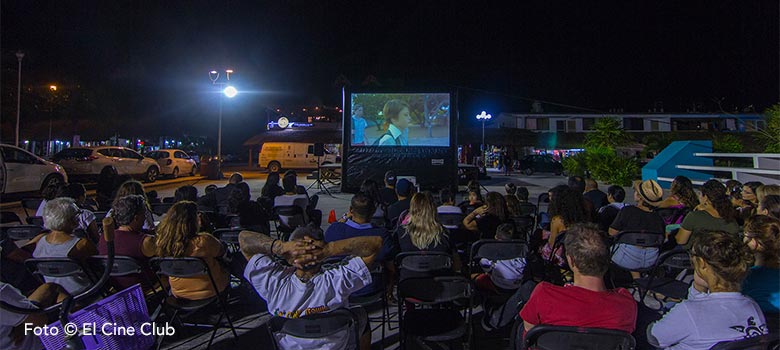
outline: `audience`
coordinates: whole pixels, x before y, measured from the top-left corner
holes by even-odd
[[[274,202],[274,207],[287,206],[298,206],[303,210],[305,222],[310,222],[309,212],[308,214],[309,202],[308,197],[304,194],[297,194],[297,178],[293,176],[285,176],[282,181],[285,194],[275,197]],[[283,224],[289,226],[290,224],[290,217],[280,215],[279,218]]]
[[[367,313],[360,307],[350,307],[348,296],[373,282],[369,267],[373,264],[382,244],[381,237],[357,237],[323,244],[320,231],[311,227],[299,227],[292,234],[289,242],[282,242],[261,234],[249,231],[242,231],[239,237],[241,250],[249,261],[243,276],[249,281],[261,298],[265,300],[271,315],[288,318],[296,318],[322,312],[336,312],[340,309],[347,308],[358,316],[359,324],[355,326],[361,335],[360,348],[364,350],[370,349],[371,335],[368,325]],[[352,344],[348,344],[350,337],[338,334],[324,339],[297,338],[285,335],[276,336],[276,341],[282,349],[340,349],[351,348]],[[334,269],[322,270],[320,266],[321,260],[327,257],[353,255],[346,264],[338,264]],[[281,264],[276,257],[283,257],[288,265]]]
[[[524,211],[520,201],[518,199],[514,194],[510,195],[508,194],[504,197],[507,208],[507,215],[510,217],[518,217],[527,215],[528,214]]]
[[[765,318],[756,302],[740,293],[740,287],[754,258],[746,245],[731,232],[717,231],[704,231],[691,237],[690,246],[691,259],[695,270],[693,283],[689,291],[688,298],[675,306],[660,320],[650,325],[647,329],[648,342],[654,347],[667,349],[709,349],[718,342],[742,339],[748,337],[768,333]]]
[[[229,274],[223,266],[216,259],[225,255],[225,248],[216,238],[207,233],[199,233],[198,207],[196,203],[188,201],[183,201],[174,204],[163,218],[157,230],[156,241],[156,255],[162,257],[198,257],[203,259],[208,266],[215,283],[220,293],[228,286]],[[216,294],[208,275],[187,278],[171,277],[169,282],[173,295],[179,298],[191,300],[200,300],[212,297]]]
[[[608,204],[607,195],[603,191],[599,190],[597,182],[591,178],[585,180],[585,189],[583,195],[584,197],[592,202],[595,208],[600,208]]]
[[[486,200],[485,204],[468,214],[463,220],[463,224],[464,228],[473,232],[482,239],[488,239],[494,237],[497,227],[502,224],[508,222],[510,218],[504,197],[497,192],[488,192],[485,198]]]
[[[617,216],[619,211],[628,205],[623,202],[625,198],[625,190],[620,186],[613,185],[608,188],[607,195],[607,200],[608,204],[599,208],[598,215],[598,224],[601,231],[608,231],[610,226]]]
[[[461,208],[464,214],[468,214],[477,208],[483,205],[483,199],[479,183],[473,180],[468,183],[467,190],[467,199],[456,206]]]
[[[177,188],[174,194],[174,203],[182,201],[187,201],[198,202],[198,192],[197,188],[191,185],[185,185]]]
[[[43,349],[43,343],[28,328],[35,328],[46,327],[50,323],[48,315],[42,313],[26,314],[19,314],[0,308],[0,349],[9,350],[30,350]],[[69,294],[60,286],[53,283],[47,283],[40,286],[29,295],[25,297],[22,292],[10,284],[0,281],[0,300],[14,306],[27,309],[42,309],[63,301]]]
[[[662,237],[665,233],[665,224],[662,218],[653,211],[655,205],[662,201],[663,189],[655,180],[647,180],[635,185],[634,190],[634,199],[637,205],[631,206],[626,206],[620,210],[617,216],[610,226],[609,235],[613,237],[624,231],[655,233]],[[659,248],[653,247],[639,247],[618,242],[613,249],[611,260],[620,267],[632,271],[633,278],[639,278],[639,273],[634,270],[653,266],[658,258]]]
[[[667,209],[673,209],[672,213],[664,216],[664,220],[667,225],[672,224],[680,224],[685,216],[692,210],[699,205],[699,200],[694,190],[692,182],[686,176],[676,176],[673,181],[670,188],[670,196],[656,206],[659,208]]]
[[[401,252],[421,251],[436,251],[450,253],[454,250],[454,246],[446,229],[439,223],[435,205],[430,194],[426,193],[416,193],[411,199],[408,214],[399,224],[395,234],[398,240],[399,246]]]
[[[759,186],[756,190],[756,195],[757,203],[762,202],[765,197],[769,195],[780,195],[780,184],[768,184]]]
[[[780,219],[780,195],[766,195],[760,203],[757,209],[757,214],[770,216],[776,219]]]
[[[395,190],[397,179],[394,171],[390,170],[385,173],[384,180],[385,187],[381,189],[381,194],[382,202],[386,203],[388,206],[393,204],[398,201]]]
[[[411,196],[413,189],[412,183],[406,179],[399,179],[396,184],[395,189],[397,197],[397,201],[388,207],[387,216],[389,220],[389,227],[392,228],[399,226],[400,216],[410,208]]]
[[[273,200],[278,196],[283,195],[285,192],[283,188],[279,185],[280,177],[278,172],[269,172],[268,176],[264,185],[261,190],[261,196]]]
[[[42,199],[41,203],[40,203],[35,215],[35,216],[43,217],[43,210],[47,202],[48,201],[56,198],[58,193],[59,193],[61,188],[66,185],[62,183],[57,183],[55,184],[51,184],[46,187],[41,191]]]
[[[579,176],[572,176],[568,178],[568,186],[580,195],[581,201],[585,211],[586,216],[586,220],[592,222],[596,222],[596,208],[597,210],[596,204],[592,202],[589,198],[582,196],[586,188],[585,182],[583,178]]]
[[[686,215],[682,222],[679,230],[675,237],[676,242],[689,248],[691,238],[706,231],[724,231],[732,234],[736,237],[739,231],[739,227],[736,221],[737,212],[728,200],[725,190],[725,186],[716,180],[708,180],[701,188],[700,204],[695,210]]]
[[[44,209],[43,215],[45,227],[52,231],[42,233],[30,240],[27,246],[34,247],[33,258],[69,258],[77,260],[84,266],[87,258],[98,253],[95,245],[88,239],[73,236],[73,231],[78,225],[77,217],[80,210],[72,198],[55,198],[47,203]],[[84,291],[91,286],[91,281],[85,273],[73,276],[63,277],[44,277],[46,282],[59,284],[68,292],[75,295]]]
[[[510,182],[510,183],[505,184],[504,188],[505,188],[507,198],[509,196],[516,196],[517,188],[515,184]]]
[[[481,291],[494,294],[505,293],[511,293],[519,288],[523,281],[526,259],[518,257],[513,259],[492,261],[487,259],[480,259],[479,264],[484,272],[472,274],[472,278],[477,289]],[[514,234],[514,226],[510,224],[502,224],[497,228],[494,240],[504,241],[511,240]]]
[[[144,234],[142,230],[146,211],[146,203],[144,197],[140,195],[129,195],[116,200],[112,208],[114,221],[118,227],[114,232],[115,252],[116,256],[127,256],[135,259],[144,271],[145,276],[132,276],[112,277],[112,283],[118,290],[122,290],[140,282],[145,290],[150,289],[155,278],[153,273],[148,267],[149,258],[155,256],[157,248],[154,236]],[[97,248],[99,254],[107,256],[108,252],[105,238],[101,235]]]
[[[755,262],[749,273],[742,284],[742,293],[756,301],[765,314],[772,314],[776,318],[780,312],[780,220],[763,215],[757,215],[750,218],[745,224],[743,241],[754,254]]]
[[[107,211],[111,209],[112,204],[114,197],[114,193],[118,180],[118,171],[112,166],[107,166],[102,169],[97,179],[96,194],[96,199],[99,211]]]
[[[236,172],[230,176],[227,184],[223,187],[218,188],[212,192],[207,192],[204,196],[200,198],[198,204],[205,207],[215,208],[219,214],[227,214],[229,197],[232,190],[236,184],[243,182],[243,178],[242,174]]]
[[[228,202],[228,214],[238,216],[238,225],[243,228],[259,232],[270,234],[269,216],[258,202],[250,201],[250,190],[249,185],[245,182],[240,182],[233,187]],[[232,226],[236,223],[230,223]]]
[[[365,179],[362,184],[359,191],[371,199],[375,206],[375,212],[371,214],[371,219],[379,219],[385,223],[387,219],[387,208],[388,204],[382,201],[382,197],[380,191],[379,185],[376,181],[369,179]]]
[[[606,288],[603,276],[607,271],[609,264],[609,250],[598,228],[592,224],[577,224],[570,227],[564,241],[566,248],[566,259],[573,272],[574,278],[573,285],[559,286],[546,282],[541,282],[533,291],[529,299],[520,312],[520,316],[524,324],[524,330],[528,331],[537,324],[611,329],[632,333],[635,327],[637,316],[637,304],[630,292],[622,288],[610,290]]]
[[[455,203],[455,197],[451,190],[445,187],[440,190],[439,195],[440,200],[442,204],[437,208],[437,213],[440,214],[454,213],[455,214],[463,214],[461,208],[454,205]]]
[[[121,184],[117,190],[112,207],[118,199],[130,195],[140,195],[144,197],[146,205],[146,210],[144,223],[142,228],[146,231],[153,232],[155,229],[155,225],[150,205],[145,191],[143,185],[139,182],[132,179]],[[108,210],[106,216],[108,217],[112,216],[112,210]]]
[[[519,206],[520,212],[518,216],[537,216],[537,206],[529,202],[529,190],[525,187],[522,186],[517,188],[516,195],[519,202]]]
[[[588,222],[586,211],[583,205],[583,198],[581,193],[564,185],[558,186],[550,190],[550,196],[549,213],[551,216],[550,227],[549,231],[544,230],[542,238],[545,242],[540,251],[541,256],[546,260],[554,262],[556,265],[563,266],[566,260],[562,253],[562,249],[558,248],[553,255],[553,247],[558,235],[565,231],[574,224]]]
[[[93,212],[81,206],[86,202],[86,190],[83,184],[77,183],[70,183],[60,188],[57,194],[57,198],[72,198],[80,209],[77,215],[78,226],[74,229],[80,231],[79,234],[85,234],[85,237],[89,238],[93,243],[97,242],[99,234],[98,229],[98,224],[95,219],[97,219]]]

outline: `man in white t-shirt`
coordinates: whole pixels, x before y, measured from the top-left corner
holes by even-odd
[[[0,308],[0,349],[7,350],[23,350],[42,349],[43,347],[38,337],[32,334],[25,335],[24,330],[25,324],[29,324],[34,327],[48,324],[48,319],[46,314],[19,314]],[[11,305],[23,308],[36,309],[40,307],[46,307],[62,301],[68,294],[58,285],[51,283],[47,283],[40,286],[27,298],[17,289],[11,285],[0,281],[0,300]]]
[[[368,266],[372,264],[382,245],[382,238],[378,236],[357,237],[328,243],[322,242],[322,232],[310,227],[300,227],[293,232],[288,243],[275,240],[264,234],[248,231],[242,231],[239,236],[241,250],[249,261],[243,276],[252,284],[256,291],[267,303],[269,312],[276,316],[293,318],[340,309],[349,308],[348,296],[370,284],[372,280]],[[348,332],[343,332],[324,339],[305,339],[282,335],[275,335],[275,339],[282,349],[300,348],[315,349],[341,349],[346,348],[351,338]],[[360,349],[370,349],[371,335],[367,325],[367,315],[362,308],[352,308],[351,311],[358,315],[359,323],[357,331],[361,334]],[[321,271],[320,264],[324,257],[350,255],[354,256],[336,267]],[[274,259],[274,255],[284,257],[291,266],[282,265]]]

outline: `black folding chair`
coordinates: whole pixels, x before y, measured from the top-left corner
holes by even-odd
[[[542,350],[575,349],[582,350],[633,350],[636,346],[636,342],[630,333],[615,330],[592,328],[561,326],[538,325],[526,332],[524,339],[522,329],[518,329],[516,333],[515,345],[514,349],[519,350],[531,349]],[[524,327],[522,322],[518,327]]]
[[[39,216],[30,216],[26,218],[26,220],[27,224],[39,226],[43,227],[44,225],[44,221],[43,217]]]
[[[41,204],[43,200],[42,198],[24,198],[22,199],[21,200],[21,204],[25,213],[25,216],[28,217],[30,216],[28,212],[28,210],[32,210],[33,213],[36,213]]]
[[[398,310],[400,333],[400,349],[407,349],[407,338],[411,337],[419,342],[426,342],[441,343],[461,339],[466,343],[470,342],[470,330],[473,288],[470,280],[462,276],[443,276],[437,277],[408,278],[398,283],[398,294],[400,301],[398,305]],[[405,302],[415,304],[419,306],[404,310]]]
[[[437,215],[440,222],[445,228],[450,229],[456,229],[461,228],[463,224],[464,215],[459,213],[438,213]]]
[[[152,203],[151,206],[152,213],[159,217],[165,215],[169,209],[173,206],[174,203]]]
[[[162,203],[168,204],[169,203],[175,203],[175,197],[163,197],[162,199]]]
[[[307,223],[303,208],[295,205],[288,206],[278,206],[274,207],[275,229],[280,239],[286,240],[293,231],[298,227],[305,226]]]
[[[513,221],[515,228],[515,238],[523,240],[526,242],[530,242],[530,236],[534,230],[535,224],[536,219],[532,216],[527,215],[523,216],[512,217],[511,220]]]
[[[648,248],[655,248],[659,250],[664,243],[665,235],[663,232],[653,232],[642,230],[627,230],[619,232],[616,236],[613,237],[613,244],[611,247],[610,256],[612,257],[617,252],[618,244],[623,244],[647,249]],[[657,261],[653,261],[650,265],[638,268],[630,269],[632,271],[643,273],[654,269]],[[616,286],[615,281],[615,273],[614,269],[609,269],[609,277],[613,286]],[[617,267],[623,270],[628,270],[628,269],[613,262],[613,266]],[[630,287],[630,285],[625,287]]]
[[[525,241],[521,240],[508,240],[504,241],[491,239],[483,239],[472,244],[470,253],[469,266],[469,273],[473,273],[479,271],[479,262],[482,258],[493,261],[504,260],[509,260],[517,258],[524,258],[527,256],[529,249]]]
[[[13,223],[24,224],[20,217],[14,212],[8,211],[0,211],[0,224],[8,224]]]
[[[662,305],[670,298],[676,299],[680,300],[686,298],[691,282],[684,282],[685,277],[693,274],[693,266],[689,254],[681,246],[673,250],[662,253],[659,257],[654,268],[648,273],[648,277],[643,277],[633,281],[637,285],[638,293],[643,304],[647,293],[654,292],[654,299]],[[663,295],[662,299],[658,299],[658,294]]]
[[[43,227],[35,225],[17,225],[13,226],[1,226],[0,228],[2,231],[2,237],[6,237],[14,241],[19,241],[30,240],[35,237],[39,234],[44,231]]]
[[[378,326],[371,328],[372,332],[381,327],[381,339],[380,348],[384,349],[384,342],[386,333],[384,325],[390,322],[389,307],[386,296],[386,286],[383,264],[376,264],[375,268],[371,270],[372,281],[379,281],[373,286],[376,286],[376,290],[370,294],[357,296],[353,294],[349,296],[350,305],[355,306],[360,306],[367,310],[373,307],[379,306],[381,309],[381,317],[369,317],[369,323],[373,322],[378,323]]]
[[[95,215],[95,219],[99,222],[102,222],[103,218],[105,218],[107,214],[107,211],[96,211],[92,213]],[[98,225],[99,227],[103,225]]]
[[[236,228],[224,228],[215,230],[212,235],[221,241],[227,244],[231,244],[238,245],[239,243],[239,234],[245,228],[238,227]]]
[[[25,267],[34,275],[40,278],[41,282],[51,282],[61,284],[62,278],[74,279],[81,283],[90,283],[83,286],[78,290],[67,290],[70,294],[75,295],[89,289],[95,282],[94,277],[89,273],[87,269],[76,260],[69,258],[59,257],[61,258],[32,258],[25,260]]]
[[[376,217],[372,217],[371,221],[370,222],[373,227],[381,228],[385,228],[387,225],[387,219],[383,216],[380,216]]]
[[[520,210],[520,216],[530,216],[535,217],[537,213],[537,209],[538,207],[532,203],[528,202],[520,202],[519,208]]]
[[[215,324],[209,325],[213,330],[207,348],[210,348],[217,331],[220,327],[222,319],[225,317],[234,337],[237,338],[237,334],[227,311],[226,298],[225,293],[220,293],[213,276],[207,264],[202,259],[193,257],[182,257],[178,258],[168,257],[161,258],[154,258],[150,260],[150,265],[153,271],[159,276],[183,278],[190,278],[202,276],[208,276],[215,295],[209,298],[198,300],[189,300],[175,297],[170,290],[170,286],[167,287],[167,297],[164,303],[167,307],[174,310],[171,316],[171,320],[178,320],[182,325],[199,327],[205,325],[195,324],[185,324],[179,317],[179,313],[191,314],[204,309],[215,302],[221,310],[218,319]],[[164,338],[162,334],[157,345],[157,349],[159,350],[162,345]],[[160,285],[164,285],[160,280]]]
[[[144,273],[144,267],[134,258],[127,256],[122,256],[116,255],[110,273],[110,277],[116,277],[137,276],[142,286],[146,289],[153,288],[156,282]],[[91,269],[97,274],[102,274],[103,270],[107,267],[108,261],[108,256],[104,255],[96,255],[88,258],[88,262]],[[121,288],[114,285],[115,288],[118,292]]]
[[[738,340],[719,342],[709,349],[711,350],[777,350],[780,346],[779,334],[777,333],[776,329],[769,329],[772,333],[760,335]]]
[[[276,350],[281,348],[277,341],[276,334],[282,334],[294,337],[308,339],[324,339],[345,332],[349,332],[351,344],[343,349],[358,349],[360,342],[360,336],[358,328],[359,321],[354,313],[347,309],[339,309],[324,313],[318,313],[297,318],[285,318],[276,316],[271,318],[266,325]]]
[[[407,252],[398,254],[395,259],[395,264],[401,273],[408,272],[415,276],[422,276],[439,274],[452,272],[453,260],[449,254],[442,252],[434,252],[422,251],[420,252]]]

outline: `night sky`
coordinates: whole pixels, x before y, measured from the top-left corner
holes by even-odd
[[[224,106],[226,148],[240,150],[240,143],[263,127],[266,108],[325,104],[333,107],[340,103],[340,92],[333,82],[342,73],[357,87],[371,74],[385,87],[412,90],[419,88],[459,89],[462,115],[471,116],[484,108],[495,115],[503,111],[528,112],[531,98],[573,106],[583,112],[621,107],[627,112],[646,112],[655,101],[663,101],[667,111],[684,111],[694,100],[716,112],[718,100],[726,111],[753,105],[758,111],[778,101],[778,32],[778,0],[729,1],[569,1],[453,2],[440,1],[390,2],[364,1],[181,1],[2,1],[1,15],[3,126],[15,111],[16,49],[27,52],[23,62],[23,85],[45,86],[52,82],[94,91],[99,106],[96,115],[121,122],[116,128],[157,135],[216,134],[217,98],[206,73],[211,69],[232,68],[237,72],[230,79],[244,93]],[[43,117],[21,111],[30,120]]]

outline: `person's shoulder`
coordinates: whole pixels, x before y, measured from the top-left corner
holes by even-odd
[[[616,288],[609,291],[616,297],[620,299],[624,299],[628,300],[629,299],[633,302],[635,301],[634,300],[633,296],[630,291],[629,291],[625,288]]]

